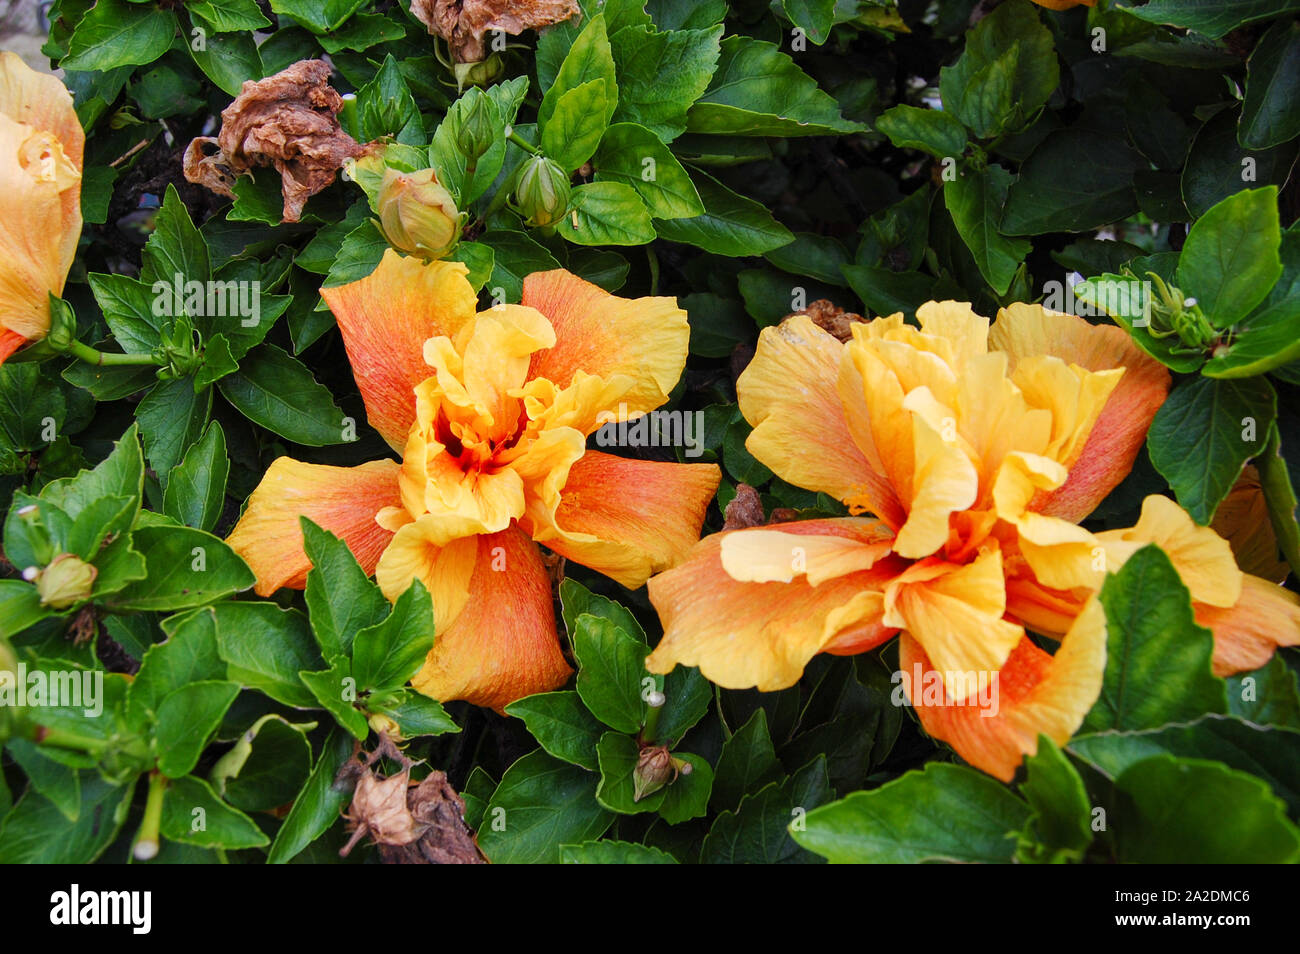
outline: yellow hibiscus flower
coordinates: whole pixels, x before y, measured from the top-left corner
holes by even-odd
[[[5,263],[0,270],[0,364],[25,343],[42,338],[50,328],[49,295],[60,296],[74,258],[81,231],[80,186],[85,136],[74,110],[71,95],[57,78],[31,70],[14,52],[0,52],[0,259]]]
[[[679,566],[650,580],[650,594],[666,633],[646,664],[653,673],[693,664],[723,687],[774,690],[791,686],[815,654],[865,652],[901,632],[901,669],[943,689],[937,698],[904,681],[926,731],[990,774],[1009,780],[1042,731],[1061,744],[1075,731],[1100,691],[1105,662],[1105,616],[1094,596],[1106,574],[1148,541],[1164,546],[1191,590],[1199,619],[1216,630],[1216,669],[1259,665],[1265,631],[1274,643],[1300,640],[1295,598],[1273,584],[1239,573],[1226,543],[1162,497],[1149,498],[1136,528],[1094,535],[1077,526],[1127,474],[1170,384],[1166,370],[1137,349],[1122,330],[1022,304],[1003,309],[993,327],[963,302],[929,303],[918,309],[919,330],[898,315],[852,325],[852,339],[844,344],[801,315],[765,332],[737,387],[741,411],[754,428],[746,447],[783,480],[842,500],[856,516],[729,531],[706,538]],[[1043,651],[1026,634],[1026,628],[1062,640],[1055,655]],[[996,711],[974,705],[992,683],[997,691]]]
[[[438,638],[413,685],[439,701],[463,699],[499,710],[517,698],[558,687],[571,673],[559,647],[549,579],[538,544],[635,588],[685,555],[694,543],[721,476],[716,466],[633,460],[586,449],[586,438],[607,420],[646,413],[664,403],[684,368],[689,330],[685,314],[671,298],[621,299],[561,269],[527,276],[520,305],[500,305],[475,314],[476,298],[463,263],[404,258],[389,250],[373,274],[355,283],[321,290],[340,328],[370,423],[402,457],[343,469],[278,458],[269,469],[228,540],[257,573],[257,593],[266,595],[283,586],[302,588],[309,568],[298,520],[301,514],[341,537],[391,601],[419,578],[432,594]]]

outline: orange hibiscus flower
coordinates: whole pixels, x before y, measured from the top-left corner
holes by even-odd
[[[267,472],[228,541],[254,569],[262,596],[282,586],[303,587],[308,568],[298,518],[302,514],[341,537],[391,601],[419,578],[432,594],[438,638],[413,686],[440,701],[463,699],[499,710],[517,698],[558,687],[570,674],[557,637],[549,579],[538,544],[635,588],[685,555],[695,542],[721,475],[716,466],[632,460],[586,449],[587,436],[618,414],[638,416],[663,404],[684,368],[689,332],[685,314],[671,298],[620,299],[561,269],[525,278],[521,305],[499,305],[476,314],[476,298],[462,263],[404,258],[389,250],[370,277],[321,291],[338,322],[370,423],[402,457],[343,469],[278,458]]]

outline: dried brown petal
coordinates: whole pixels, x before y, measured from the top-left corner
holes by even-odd
[[[407,802],[407,791],[410,785],[409,766],[396,775],[382,779],[368,768],[358,780],[349,811],[346,816],[354,830],[346,851],[364,836],[368,836],[376,843],[382,845],[406,845],[420,838],[428,827],[414,819]]]
[[[802,315],[809,317],[819,327],[844,343],[852,338],[851,324],[865,320],[861,315],[846,311],[827,299],[820,299],[811,303],[801,311],[790,314],[786,318]]]
[[[364,148],[342,130],[336,116],[342,108],[342,98],[327,82],[331,67],[322,60],[303,60],[264,80],[245,82],[238,97],[222,113],[222,127],[217,138],[218,152],[208,157],[203,154],[211,139],[195,139],[185,153],[185,177],[224,195],[231,195],[233,179],[255,167],[272,166],[281,174],[285,222],[298,222],[306,200],[331,184],[344,161],[360,156]]]
[[[536,29],[566,20],[582,12],[577,0],[412,0],[411,14],[426,26],[430,32],[447,40],[456,62],[471,63],[483,60],[486,54],[485,34],[495,29],[515,36],[529,29]]]
[[[418,840],[404,846],[381,845],[380,852],[385,863],[468,864],[480,864],[485,862],[464,822],[464,802],[448,782],[444,773],[435,770],[418,785],[407,791],[407,804],[416,822],[424,826],[424,833]]]
[[[736,489],[736,493],[725,509],[723,531],[760,526],[766,522],[760,496],[755,488],[745,483],[739,483]]]

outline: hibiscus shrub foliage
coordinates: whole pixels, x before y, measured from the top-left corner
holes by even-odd
[[[1149,0],[54,0],[43,73],[4,53],[0,86],[0,479],[6,504],[0,579],[0,862],[1187,862],[1300,860],[1300,597],[1294,596],[1300,377],[1300,1]]]

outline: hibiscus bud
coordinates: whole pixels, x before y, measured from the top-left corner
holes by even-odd
[[[55,558],[39,575],[36,581],[37,590],[42,604],[58,610],[64,609],[90,597],[98,569],[72,554],[64,553]]]
[[[389,168],[385,172],[377,196],[381,228],[390,245],[399,250],[433,260],[445,257],[455,246],[459,240],[463,219],[451,195],[439,182],[433,168],[406,173]]]
[[[661,789],[673,779],[675,772],[672,756],[666,746],[646,746],[641,749],[633,775],[634,791],[634,803]]]
[[[552,225],[561,220],[568,210],[571,192],[570,178],[560,166],[550,159],[538,154],[525,160],[519,168],[515,182],[514,197],[519,210],[524,214],[529,225],[539,227]]]
[[[462,91],[468,86],[474,86],[485,87],[496,81],[504,72],[504,63],[498,54],[494,53],[485,59],[477,62],[454,63],[453,74],[458,86],[458,91]]]
[[[402,738],[399,724],[390,717],[382,713],[371,713],[368,718],[369,727],[380,735],[396,741]]]
[[[456,137],[458,149],[466,158],[471,167],[490,149],[496,138],[497,128],[490,113],[487,96],[481,94],[474,97]]]

